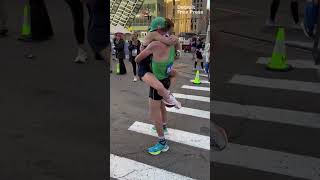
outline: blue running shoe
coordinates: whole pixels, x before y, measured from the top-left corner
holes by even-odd
[[[169,145],[168,147],[167,143],[164,145],[162,145],[162,144],[158,142],[157,144],[149,148],[148,149],[148,153],[149,153],[153,155],[158,155],[162,152],[165,152],[169,150]]]
[[[165,126],[165,128],[163,128],[164,135],[168,135],[169,133],[168,134],[168,130]],[[157,133],[157,131],[154,125],[152,128],[152,132],[155,133]]]

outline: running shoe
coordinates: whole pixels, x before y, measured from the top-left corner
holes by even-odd
[[[167,144],[163,145],[162,144],[158,142],[157,144],[149,148],[147,149],[149,150],[147,150],[149,154],[154,155],[158,155],[162,152],[165,152],[169,150],[169,146]]]
[[[169,97],[168,99],[163,98],[162,101],[167,107],[174,107],[178,109],[180,109],[182,107],[180,102],[176,100],[176,99],[170,92]]]
[[[168,134],[168,129],[167,128],[163,128],[164,135],[168,135],[169,133]],[[155,133],[157,133],[157,131],[154,125],[152,128],[152,132]]]
[[[221,151],[227,147],[228,142],[228,138],[226,133],[224,129],[220,127],[215,124],[214,125],[212,132],[212,138],[209,139],[211,139],[210,144],[213,148],[213,150]]]

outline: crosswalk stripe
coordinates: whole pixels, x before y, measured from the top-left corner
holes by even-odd
[[[201,135],[188,132],[180,130],[168,128],[168,135],[165,136],[167,140],[195,147],[207,150],[210,150],[210,137],[208,136]],[[152,136],[157,137],[157,134],[152,132],[151,127],[152,129],[153,125],[137,121],[135,121],[135,123],[129,127],[129,130],[143,134]]]
[[[210,82],[205,80],[201,80],[199,81],[203,84],[210,84]],[[190,82],[193,82],[195,80],[190,80]]]
[[[129,159],[112,154],[110,154],[110,177],[120,180],[138,180],[136,179],[143,180],[162,180],[166,179],[179,180],[194,180],[194,179],[184,176],[167,171],[159,168],[155,167],[139,162]]]
[[[180,114],[192,116],[201,118],[210,119],[210,111],[207,111],[196,109],[185,107],[183,107],[179,109],[173,108],[166,108],[168,112],[170,112]]]
[[[295,68],[308,69],[320,69],[320,66],[316,66],[314,62],[315,61],[305,60],[287,60],[287,63],[291,65]],[[260,64],[267,64],[269,62],[269,58],[263,57],[259,57],[257,63]]]
[[[211,161],[219,163],[248,168],[253,169],[279,174],[285,175],[293,177],[302,178],[313,180],[320,180],[320,159],[317,158],[299,155],[276,151],[264,149],[260,148],[229,143],[228,147],[224,151],[218,152],[211,152]]]
[[[194,86],[184,85],[180,88],[186,89],[195,90],[205,91],[209,91],[210,93],[210,88],[208,87]]]
[[[235,84],[237,84],[249,86],[262,87],[266,88],[281,89],[296,91],[300,91],[314,93],[320,93],[320,83],[310,82],[297,81],[293,80],[288,80],[274,79],[258,77],[251,76],[245,75],[236,75],[232,77],[232,79],[228,82]]]
[[[210,102],[210,98],[208,97],[200,96],[190,95],[178,93],[172,93],[175,98],[184,99],[199,101],[206,102]]]
[[[312,128],[320,128],[320,114],[308,112],[297,111],[282,109],[266,107],[250,105],[243,105],[235,103],[224,102],[220,101],[212,101],[213,109],[212,114],[228,115],[226,116],[241,117],[256,120],[269,121],[278,123],[287,124],[305,127]]]

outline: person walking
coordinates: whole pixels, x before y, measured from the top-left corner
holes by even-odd
[[[128,45],[129,53],[129,59],[132,64],[134,77],[133,80],[135,83],[137,80],[137,63],[135,61],[135,57],[140,53],[140,49],[141,43],[138,39],[138,37],[136,33],[132,34],[131,40],[129,42],[129,47]]]
[[[194,65],[194,70],[197,70],[197,64],[199,61],[201,65],[201,69],[205,71],[204,66],[203,58],[204,46],[204,42],[203,44],[202,39],[198,38],[197,40],[196,47],[196,57]]]
[[[270,16],[267,20],[266,23],[267,26],[274,26],[276,25],[275,22],[276,15],[280,4],[280,0],[273,0],[271,5],[270,8]],[[294,21],[295,27],[299,27],[299,12],[298,8],[299,8],[297,0],[291,0],[291,4],[290,4],[292,16]]]
[[[7,24],[8,14],[6,5],[5,1],[7,0],[0,0],[0,37],[2,36],[6,36],[8,32]]]
[[[116,37],[114,40],[114,44],[116,52],[116,58],[119,60],[120,72],[119,74],[124,74],[128,73],[126,71],[126,67],[124,62],[125,56],[125,42],[122,36],[122,34],[118,33],[117,32]]]
[[[316,25],[318,22],[318,15],[319,7],[318,0],[307,0],[306,4],[305,5],[304,20],[301,24],[304,34],[309,38],[314,38],[316,29]]]
[[[85,50],[85,37],[84,18],[84,11],[83,2],[82,4],[81,0],[65,0],[65,1],[68,5],[71,11],[73,19],[73,28],[75,37],[77,42],[78,50],[77,55],[74,61],[76,63],[85,63],[87,60],[87,53]]]

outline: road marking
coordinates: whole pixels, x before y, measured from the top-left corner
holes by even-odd
[[[201,83],[206,84],[210,84],[210,82],[209,81],[201,80],[200,81]],[[193,82],[195,80],[190,80],[190,82]]]
[[[168,128],[168,135],[165,136],[167,140],[195,147],[207,150],[210,150],[210,137],[208,136],[201,135],[188,132],[180,130]],[[157,137],[157,134],[152,132],[151,127],[152,129],[153,125],[137,121],[135,121],[135,123],[129,127],[129,130],[143,134],[152,136]]]
[[[291,65],[295,68],[308,69],[320,69],[320,67],[316,66],[314,62],[315,61],[305,60],[287,60],[287,63]],[[260,64],[267,64],[269,62],[269,58],[263,57],[259,57],[257,63]]]
[[[196,109],[185,107],[183,107],[179,109],[173,108],[166,108],[168,112],[170,112],[180,114],[192,116],[201,118],[210,119],[210,111],[207,111]]]
[[[179,180],[194,180],[194,179],[184,176],[177,174],[145,164],[129,159],[112,154],[110,154],[110,177],[115,178],[119,180],[137,180],[135,179],[143,180],[162,180],[166,179]]]
[[[297,46],[308,49],[313,49],[313,42],[309,42],[297,41],[286,41],[284,42],[288,45]]]
[[[293,80],[288,80],[274,79],[258,77],[251,76],[245,75],[236,75],[228,82],[230,83],[243,85],[250,86],[260,87],[276,89],[282,89],[296,91],[300,91],[314,93],[320,93],[320,83],[310,82],[297,81]]]
[[[282,109],[266,107],[249,105],[244,105],[233,103],[217,101],[212,101],[214,109],[213,107],[212,114],[228,115],[226,116],[241,117],[256,120],[269,121],[278,123],[287,124],[305,127],[312,128],[320,128],[320,114],[308,112],[297,111]]]
[[[180,88],[186,89],[195,90],[205,91],[209,91],[210,93],[210,88],[208,87],[194,86],[184,85]]]
[[[320,180],[320,159],[317,158],[299,155],[282,152],[247,146],[236,144],[229,143],[227,148],[223,151],[219,152],[212,152],[210,158],[211,156],[211,161],[226,164],[258,170],[300,178],[308,179],[313,180]]]
[[[191,95],[176,93],[172,93],[175,98],[184,99],[199,101],[206,102],[210,102],[210,98],[209,97],[199,96]]]

